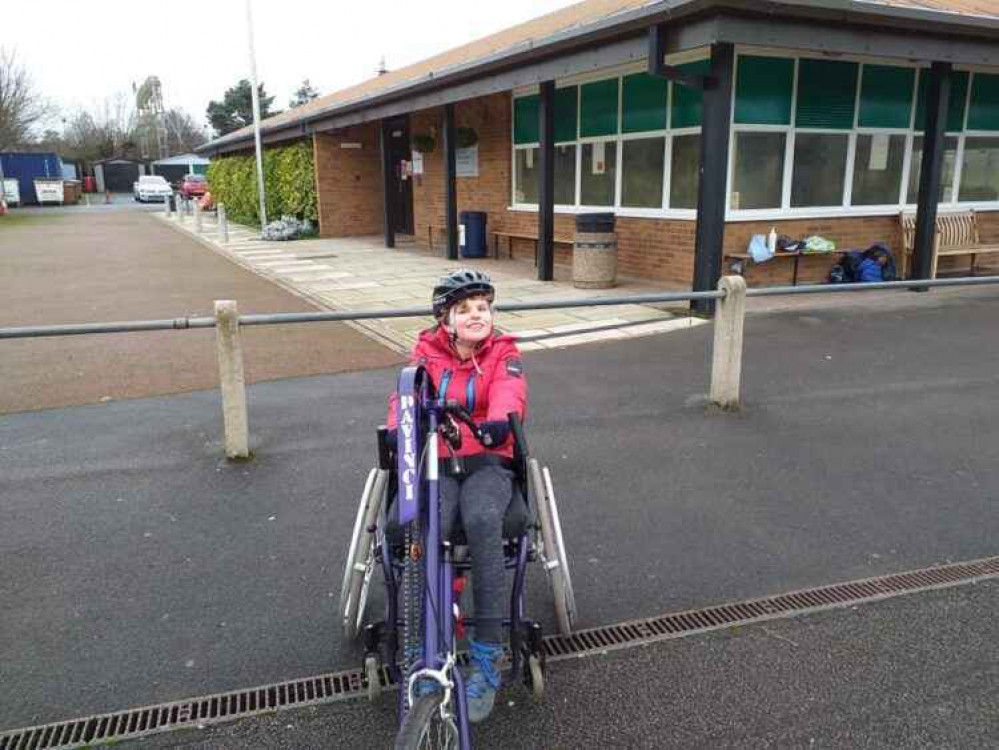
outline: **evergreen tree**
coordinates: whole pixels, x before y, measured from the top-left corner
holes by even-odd
[[[292,98],[289,103],[289,108],[294,108],[300,106],[318,98],[319,94],[311,84],[308,78],[305,78],[300,86],[294,93]]]
[[[252,124],[253,120],[252,97],[252,90],[250,82],[243,78],[234,87],[227,90],[221,102],[213,100],[208,103],[207,116],[213,128],[221,135],[226,134]],[[274,97],[265,95],[264,86],[261,82],[258,86],[258,93],[260,105],[260,115],[262,120],[279,113],[270,109]]]

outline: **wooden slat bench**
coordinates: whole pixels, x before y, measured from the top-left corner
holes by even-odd
[[[974,211],[957,213],[939,213],[936,220],[936,228],[930,278],[936,278],[939,257],[970,255],[970,274],[975,275],[976,256],[999,253],[999,245],[983,245],[980,240],[977,217]],[[903,242],[902,256],[900,260],[902,278],[907,278],[910,263],[909,259],[914,250],[916,215],[901,213],[899,219]]]
[[[513,240],[525,240],[534,242],[534,255],[535,265],[537,265],[538,253],[538,232],[497,230],[490,232],[493,238],[493,257],[498,259],[499,255],[499,242],[501,237],[506,238],[507,242],[508,258],[512,259],[512,244]],[[555,236],[553,241],[557,244],[573,244],[573,238]]]

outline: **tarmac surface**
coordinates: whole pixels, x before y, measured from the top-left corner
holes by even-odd
[[[747,322],[743,412],[723,415],[704,408],[712,328],[705,326],[664,336],[524,355],[532,391],[531,446],[554,473],[583,627],[996,554],[999,422],[998,291],[978,288],[958,295],[907,295],[906,303],[879,309],[857,295],[839,304],[751,317]],[[249,390],[253,464],[229,465],[222,460],[218,394],[211,391],[6,416],[0,423],[3,577],[0,581],[0,661],[7,698],[0,707],[0,730],[316,674],[359,664],[359,651],[340,645],[334,612],[345,549],[363,478],[373,461],[373,435],[396,372],[392,369],[259,383]],[[534,708],[521,694],[495,718],[497,747],[810,746],[930,746],[995,746],[995,586],[990,584],[859,607],[857,620],[842,611],[553,666],[548,703]],[[372,726],[391,726],[392,710],[353,703],[312,712],[291,712],[231,729],[249,733],[227,745],[226,734],[171,736],[196,747],[379,747],[391,731],[364,743]],[[528,612],[551,624],[550,595],[536,571],[529,585]]]
[[[242,313],[313,311],[319,308],[170,229],[145,212],[128,210],[127,204],[114,211],[89,212],[27,208],[15,214],[15,223],[0,228],[0,327],[212,316],[216,299],[237,299]],[[214,330],[204,329],[0,341],[0,414],[21,411],[198,390],[218,386]],[[401,356],[344,324],[322,323],[296,326],[246,328],[243,333],[247,382],[385,366],[403,361]]]

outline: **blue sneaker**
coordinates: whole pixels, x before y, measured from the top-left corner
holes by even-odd
[[[501,644],[477,641],[473,639],[470,643],[469,655],[471,664],[464,683],[467,697],[468,718],[471,723],[479,723],[489,716],[494,705],[496,693],[501,683],[500,666],[503,655],[503,648]]]

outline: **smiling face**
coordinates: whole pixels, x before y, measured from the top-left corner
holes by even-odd
[[[486,296],[477,296],[465,299],[455,304],[449,313],[450,323],[457,335],[457,341],[474,345],[486,339],[491,335],[493,327],[493,318],[490,303]]]

